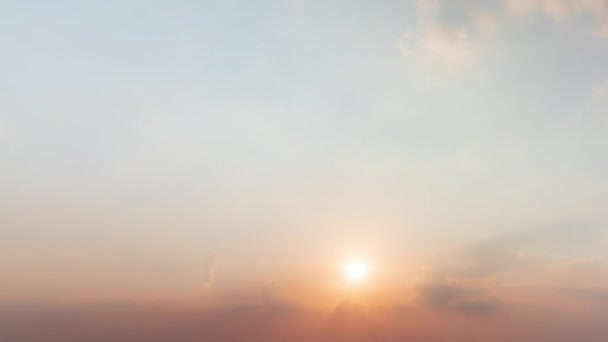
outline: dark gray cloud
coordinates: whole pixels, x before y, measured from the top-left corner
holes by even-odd
[[[482,288],[470,286],[463,286],[451,285],[447,283],[435,283],[427,284],[419,288],[419,293],[424,301],[432,307],[436,309],[442,309],[472,313],[486,313],[493,312],[499,309],[499,304],[496,298],[492,297]]]

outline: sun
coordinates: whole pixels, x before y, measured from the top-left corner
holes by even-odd
[[[347,264],[345,268],[345,277],[352,282],[357,283],[363,281],[366,277],[368,272],[368,268],[366,264],[358,261],[354,261]]]

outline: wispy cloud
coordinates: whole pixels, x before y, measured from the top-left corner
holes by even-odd
[[[401,51],[404,57],[409,58],[416,58],[426,64],[433,63],[439,63],[446,66],[459,66],[468,63],[473,57],[473,44],[467,31],[462,29],[451,29],[437,25],[426,28],[423,33],[414,41],[411,35],[407,34],[403,36],[400,42]]]
[[[218,258],[216,254],[206,249],[204,252],[202,264],[203,273],[202,278],[203,285],[210,288],[215,280],[215,275],[218,265]]]
[[[575,303],[580,306],[589,307],[592,302],[586,294],[604,294],[603,288],[608,282],[608,275],[602,270],[605,266],[605,261],[594,259],[601,249],[600,245],[608,240],[602,222],[574,221],[527,229],[473,243],[428,261],[418,280],[417,291],[422,304],[440,310],[475,313],[485,313],[514,310],[523,302],[535,301],[538,296],[550,296],[551,300],[538,304],[542,306],[548,303]],[[597,276],[589,276],[590,272]]]
[[[594,32],[603,38],[608,38],[608,3],[604,0],[505,0],[508,13],[516,15],[527,15],[539,12],[549,16],[555,23],[563,23],[570,19],[577,17],[587,17],[592,19],[594,27]]]
[[[418,8],[418,18],[419,24],[417,30],[405,33],[400,39],[399,44],[403,56],[409,59],[413,59],[424,64],[437,64],[450,67],[458,67],[463,65],[469,63],[474,56],[474,51],[475,47],[470,32],[466,27],[459,25],[451,25],[443,20],[441,15],[442,7],[442,3],[437,0],[420,0],[417,2]]]
[[[608,79],[604,81],[597,84],[593,87],[593,96],[597,98],[603,98],[608,97]]]
[[[459,67],[470,64],[476,60],[482,47],[482,39],[484,35],[495,32],[504,27],[503,23],[511,18],[527,16],[540,13],[549,17],[557,25],[567,24],[571,19],[580,19],[591,18],[591,31],[600,38],[608,38],[608,2],[601,0],[504,0],[498,3],[458,0],[454,1],[434,0],[417,0],[418,15],[416,28],[405,33],[399,40],[399,45],[401,52],[405,58],[422,62],[426,64]]]

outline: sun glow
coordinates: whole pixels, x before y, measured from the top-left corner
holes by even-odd
[[[347,264],[345,268],[345,276],[352,282],[356,283],[360,282],[366,278],[368,272],[368,268],[366,264],[359,262],[352,262]]]

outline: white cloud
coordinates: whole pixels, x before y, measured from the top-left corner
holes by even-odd
[[[471,34],[467,28],[463,26],[446,25],[440,18],[441,3],[437,0],[419,0],[417,3],[418,7],[419,21],[419,29],[414,32],[408,32],[403,35],[399,42],[400,51],[404,57],[414,59],[425,64],[437,64],[450,67],[461,66],[470,62],[474,56],[474,44]]]
[[[210,251],[206,250],[203,256],[202,266],[203,270],[203,286],[210,287],[213,283],[215,279],[215,274],[217,269],[218,263],[218,258],[215,254]]]
[[[455,63],[460,64],[467,62],[473,57],[473,43],[469,34],[464,28],[448,28],[437,25],[427,29],[424,36],[419,42],[420,46],[427,54],[426,58],[433,59],[437,59],[440,61],[451,64]]]
[[[608,80],[606,80],[596,85],[593,89],[593,95],[597,98],[603,98],[608,97]]]
[[[476,8],[470,11],[470,16],[478,30],[484,32],[491,32],[496,31],[499,25],[499,20],[497,14],[487,9],[481,8]]]

